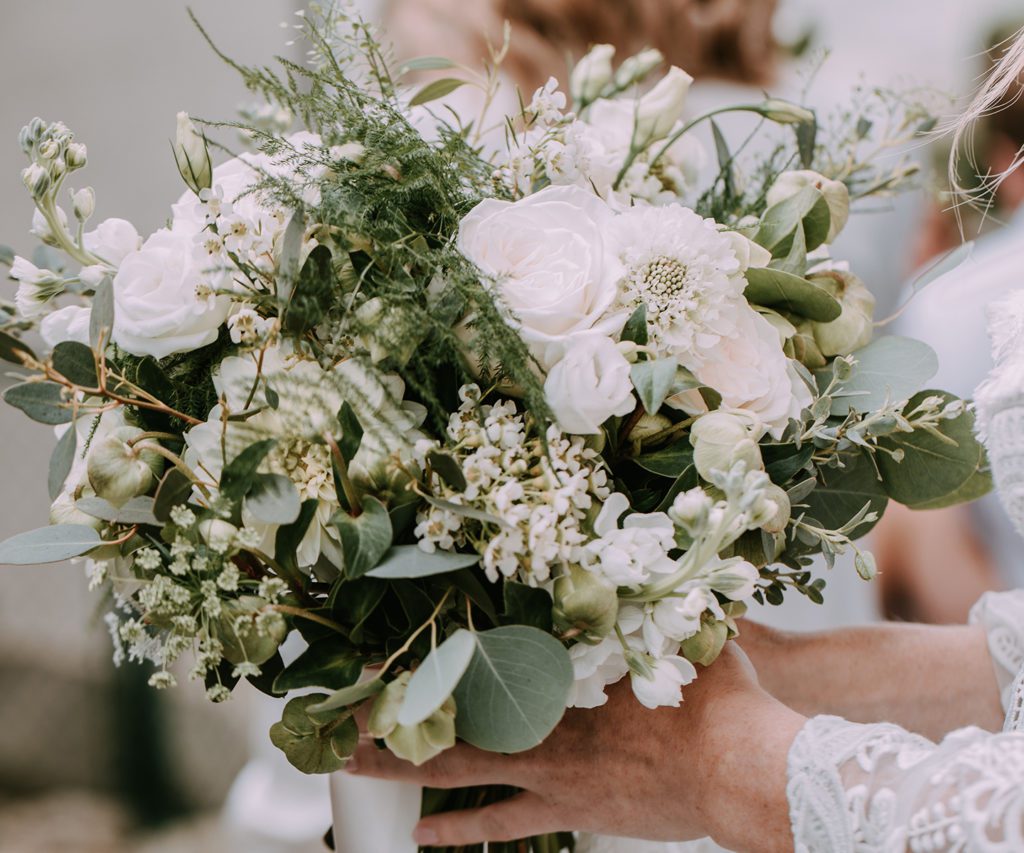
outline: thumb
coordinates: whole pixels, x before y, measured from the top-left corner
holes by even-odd
[[[478,809],[456,811],[429,816],[420,821],[414,833],[416,843],[423,846],[457,847],[489,841],[509,841],[565,829],[558,822],[550,805],[537,794],[526,792],[495,804]]]

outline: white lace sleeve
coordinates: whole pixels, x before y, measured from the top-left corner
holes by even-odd
[[[1024,597],[1024,591],[985,595],[972,612],[972,621],[985,625],[1007,712],[1005,731],[996,735],[971,727],[952,733],[940,745],[890,724],[858,725],[833,717],[816,717],[807,722],[790,749],[788,795],[797,853],[885,853],[908,850],[940,853],[1024,851]]]

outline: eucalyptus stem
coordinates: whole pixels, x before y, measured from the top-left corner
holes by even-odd
[[[340,624],[328,618],[301,608],[288,605],[276,604],[270,606],[272,610],[285,614],[317,623],[329,628],[339,633],[347,636],[347,630]]]
[[[208,500],[211,496],[210,491],[206,485],[184,461],[181,457],[159,444],[160,443],[151,442],[144,444],[144,449],[153,452],[167,460],[186,476],[203,494]]]

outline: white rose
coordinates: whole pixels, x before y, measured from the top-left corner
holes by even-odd
[[[685,103],[693,78],[680,68],[673,66],[651,91],[641,97],[637,105],[635,123],[634,138],[637,144],[644,147],[667,136],[682,116]]]
[[[194,350],[214,342],[230,311],[231,299],[227,296],[201,292],[210,287],[193,251],[192,236],[162,229],[151,236],[139,250],[128,255],[123,261],[114,279],[115,314],[113,341],[129,353],[163,358],[171,354]]]
[[[545,370],[561,357],[567,336],[593,328],[610,335],[619,332],[627,317],[625,312],[607,315],[618,294],[619,264],[606,248],[604,235],[615,216],[607,204],[590,192],[573,186],[548,187],[515,203],[489,199],[480,202],[459,224],[458,249],[488,277],[492,278],[504,302],[518,320],[523,337],[532,347]]]
[[[575,434],[598,434],[605,420],[612,416],[622,416],[630,413],[635,405],[630,377],[630,365],[614,341],[598,332],[576,335],[563,358],[549,371],[545,384],[545,396],[558,424],[563,431]]]
[[[39,330],[43,340],[50,349],[64,341],[73,341],[87,345],[90,343],[89,338],[90,309],[82,306],[67,306],[51,313],[42,319]]]
[[[721,394],[723,409],[744,409],[754,415],[774,438],[780,438],[791,418],[798,418],[802,409],[812,403],[811,393],[781,348],[778,334],[771,324],[747,305],[735,306],[731,319],[735,325],[733,334],[719,339],[716,345],[701,352],[701,362],[692,369],[697,380]],[[684,392],[666,401],[671,406],[695,413],[706,409],[698,394]]]
[[[829,230],[825,243],[832,243],[847,222],[849,215],[850,201],[848,189],[843,182],[829,179],[812,170],[795,170],[781,173],[766,195],[766,202],[769,207],[779,203],[795,195],[807,187],[813,187],[819,190],[825,199],[831,218]]]
[[[102,222],[94,229],[84,234],[83,240],[86,250],[115,267],[119,266],[126,256],[140,248],[142,241],[135,227],[128,221],[116,218],[110,218]]]

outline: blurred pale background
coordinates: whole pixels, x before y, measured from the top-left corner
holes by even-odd
[[[249,706],[242,700],[214,708],[190,685],[159,697],[146,689],[140,670],[113,671],[107,637],[79,568],[64,566],[1,569],[0,587],[0,852],[163,850],[252,850],[245,846],[226,846],[213,817],[245,758]],[[168,147],[178,109],[203,117],[230,118],[247,96],[238,81],[209,51],[187,19],[184,0],[88,0],[41,0],[4,4],[5,44],[0,59],[0,241],[28,254],[31,206],[18,177],[23,158],[15,140],[20,127],[35,115],[65,121],[89,147],[89,165],[81,180],[97,189],[98,215],[130,218],[143,234],[161,225],[181,188]],[[781,41],[790,43],[813,28],[815,45],[831,47],[833,54],[812,94],[818,105],[842,96],[860,75],[872,83],[929,84],[962,93],[973,85],[982,38],[994,23],[1020,5],[1010,0],[974,0],[967,11],[962,0],[862,0],[858,4],[782,0],[777,23]],[[0,406],[0,538],[46,523],[45,472],[52,436],[14,411]],[[280,24],[298,7],[288,0],[191,0],[191,5],[228,53],[244,61],[263,61],[288,50]],[[854,263],[887,308],[908,270],[908,249],[920,204],[908,199],[882,228],[871,214],[852,220],[849,243],[861,249]],[[847,602],[840,618],[847,621],[872,618],[871,603],[848,570],[833,591]],[[826,619],[825,612],[802,609],[786,618],[809,626]],[[327,827],[312,827],[311,838]]]

